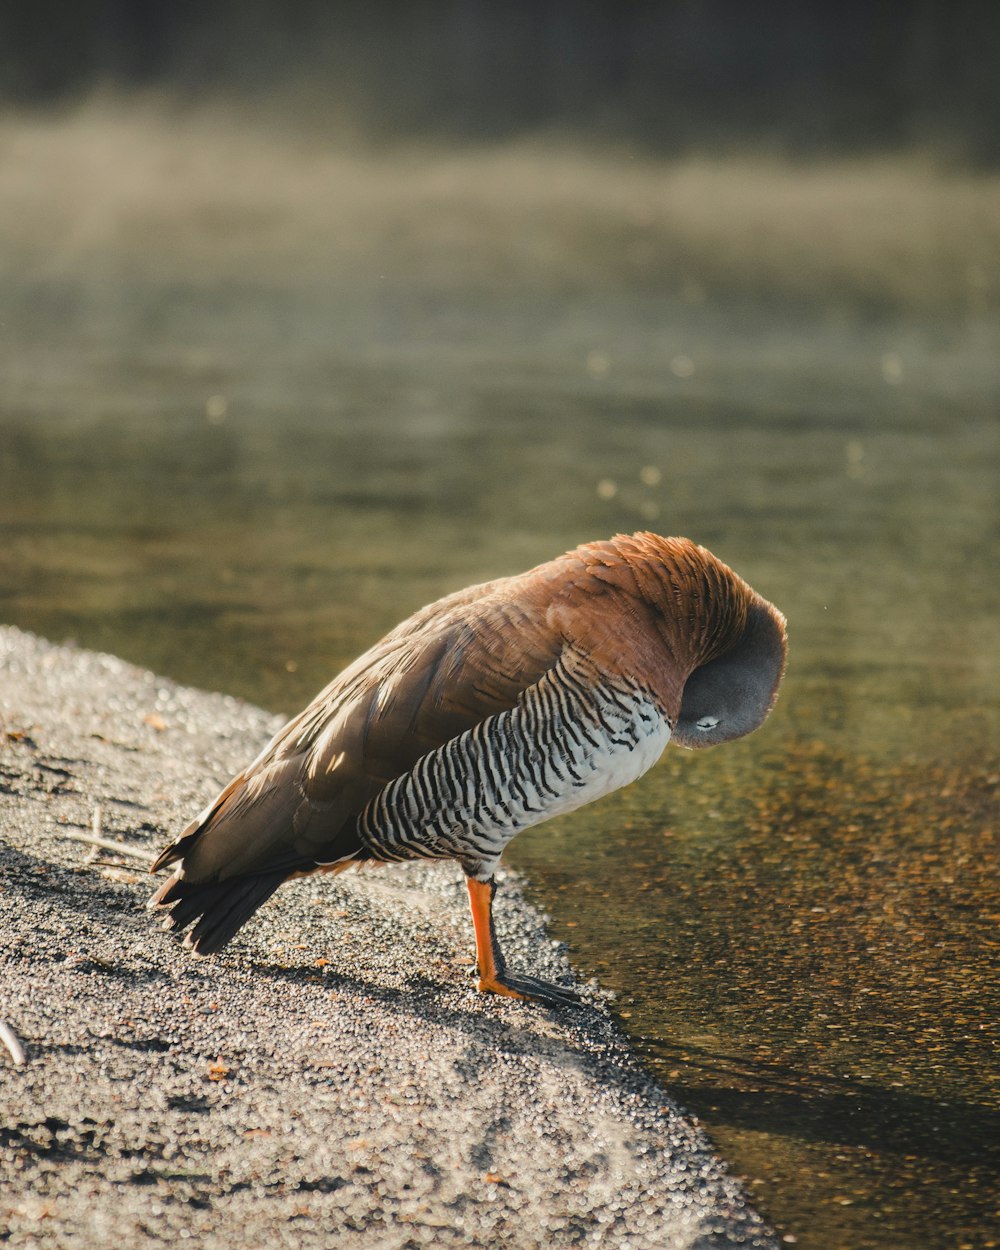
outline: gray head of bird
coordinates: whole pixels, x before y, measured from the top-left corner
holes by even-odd
[[[670,738],[675,744],[691,749],[717,745],[748,734],[761,725],[773,706],[784,670],[787,650],[784,617],[767,601],[755,595],[748,607],[745,626],[736,640],[727,650],[694,669],[684,685],[679,714]]]

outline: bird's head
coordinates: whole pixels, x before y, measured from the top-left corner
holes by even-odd
[[[649,684],[672,723],[672,741],[689,749],[712,746],[746,735],[763,724],[775,701],[786,661],[786,624],[781,613],[712,553],[688,539],[641,532],[581,546],[550,566],[559,569],[570,566],[569,593],[549,608],[549,625],[613,672],[624,657]],[[579,597],[581,587],[588,610],[581,611]]]
[[[769,603],[755,594],[749,605],[743,630],[730,648],[691,671],[683,688],[679,715],[672,732],[672,742],[693,749],[717,745],[748,734],[761,725],[773,706],[784,670],[786,657],[786,634],[784,617]]]

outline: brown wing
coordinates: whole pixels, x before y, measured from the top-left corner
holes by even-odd
[[[286,867],[290,873],[339,859],[359,849],[353,827],[362,808],[389,781],[408,770],[423,755],[487,717],[509,707],[558,660],[563,638],[546,624],[544,603],[511,593],[515,580],[469,588],[421,610],[347,668],[298,716],[283,728],[248,769],[233,779],[206,811],[161,856],[154,868],[183,859],[183,877],[190,882],[224,880],[237,875],[270,872]]]

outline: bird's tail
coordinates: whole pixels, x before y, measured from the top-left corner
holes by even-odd
[[[164,928],[178,933],[194,922],[184,939],[185,945],[201,955],[209,955],[221,949],[253,914],[262,906],[288,877],[287,869],[276,872],[237,876],[221,882],[193,883],[176,874],[169,878],[149,899],[147,906],[151,908],[163,907],[172,909],[164,922]]]

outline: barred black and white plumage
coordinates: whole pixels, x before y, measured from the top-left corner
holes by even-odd
[[[710,553],[688,540],[640,534],[583,546],[522,575],[471,587],[420,610],[344,671],[166,848],[154,866],[178,865],[149,904],[172,908],[167,927],[191,928],[186,941],[202,955],[218,950],[285,879],[314,872],[339,870],[359,862],[453,857],[467,874],[482,990],[550,1002],[567,1001],[566,991],[507,973],[492,926],[493,874],[506,844],[520,831],[626,785],[651,767],[671,738],[685,747],[715,745],[754,730],[770,711],[784,667],[785,633],[782,615]]]
[[[584,657],[576,657],[572,669],[563,659],[520,698],[515,707],[492,716],[418,760],[414,767],[384,788],[362,811],[358,827],[361,842],[373,859],[394,861],[421,858],[455,858],[469,876],[489,881],[508,842],[521,830],[577,808],[637,778],[656,761],[670,737],[667,715],[633,683],[614,684],[589,667]],[[592,678],[587,685],[580,674]]]

